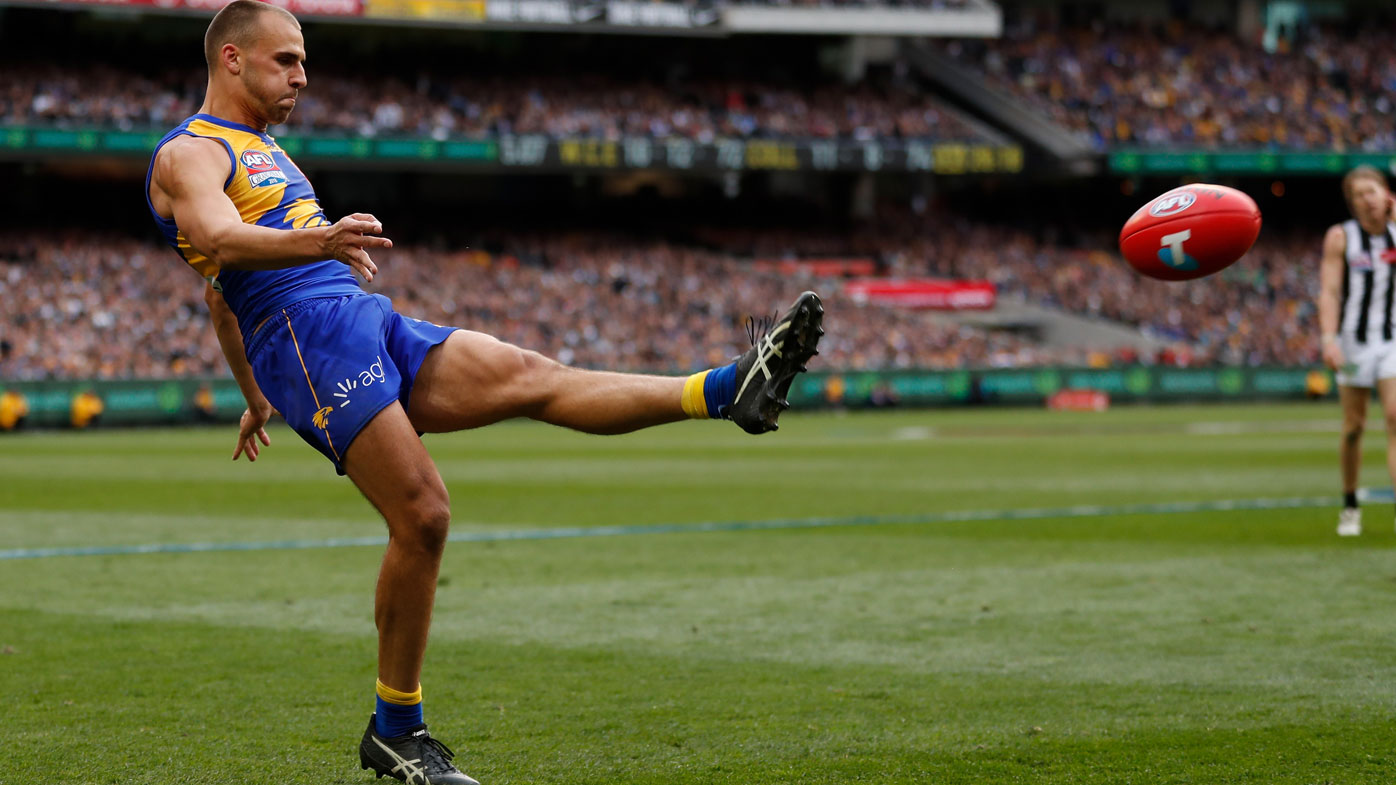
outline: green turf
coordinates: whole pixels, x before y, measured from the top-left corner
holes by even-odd
[[[1389,783],[1396,779],[1396,627],[1392,508],[1371,505],[1363,538],[1334,538],[1335,508],[1127,515],[458,543],[448,546],[424,682],[429,722],[482,783]],[[780,433],[754,440],[728,425],[695,423],[602,440],[519,422],[427,441],[451,489],[457,532],[869,516],[930,516],[953,511],[1336,495],[1337,409],[1331,403],[1310,406],[1125,408],[1103,414],[994,411],[788,416]],[[374,638],[370,608],[379,547],[0,559],[0,783],[371,783],[353,751],[372,706]],[[283,428],[256,466],[230,462],[232,430],[31,433],[0,438],[0,549],[378,536],[382,526],[354,488]],[[1383,433],[1368,436],[1364,485],[1386,487]]]

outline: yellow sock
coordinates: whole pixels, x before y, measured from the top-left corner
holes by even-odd
[[[376,694],[386,702],[397,705],[409,706],[422,702],[422,691],[420,686],[413,692],[407,693],[396,690],[383,683],[380,679],[376,681]]]
[[[681,398],[681,405],[684,412],[689,418],[698,419],[709,419],[709,414],[705,394],[705,381],[710,369],[689,376],[685,382]]]
[[[375,733],[384,738],[395,738],[410,732],[423,723],[423,714],[422,691],[420,685],[411,693],[404,692],[391,688],[379,679],[376,683]]]

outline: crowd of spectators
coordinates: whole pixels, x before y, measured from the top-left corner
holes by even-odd
[[[1177,23],[1121,27],[1100,23],[1084,28],[1024,26],[992,41],[954,41],[945,45],[946,52],[984,74],[991,84],[1010,91],[1060,125],[1077,132],[1102,149],[1117,145],[1140,145],[1153,147],[1396,150],[1396,34],[1382,26],[1341,34],[1316,28],[1302,30],[1293,40],[1281,38],[1270,52],[1259,41],[1240,40],[1234,32]]]
[[[1244,365],[1317,363],[1315,294],[1316,245],[1265,238],[1240,263],[1207,280],[1176,285],[1144,281],[1110,252],[1041,242],[1025,232],[945,217],[932,222],[888,221],[850,233],[714,230],[700,233],[700,247],[589,232],[507,237],[481,248],[400,247],[375,255],[383,272],[369,289],[390,296],[404,314],[483,331],[579,367],[682,372],[718,364],[745,349],[744,318],[768,314],[807,287],[824,293],[830,330],[821,347],[821,366],[840,369],[1002,367],[1160,359],[1105,347],[1047,347],[1019,335],[956,324],[940,315],[855,300],[842,294],[841,281],[757,264],[753,260],[843,255],[875,259],[884,275],[990,280],[1004,296],[1135,326],[1167,347],[1166,361]],[[132,240],[70,236],[56,240],[34,236],[8,237],[0,261],[0,379],[168,377],[223,372],[223,362],[202,301],[202,282],[164,247]]]
[[[932,315],[855,302],[840,295],[838,282],[760,270],[730,254],[588,234],[518,241],[506,252],[401,247],[374,254],[382,272],[369,289],[391,296],[403,314],[481,331],[579,367],[683,373],[724,362],[747,347],[745,317],[768,315],[808,287],[826,294],[832,328],[820,348],[825,368],[976,367],[1083,362],[1083,350],[1049,350],[1022,338],[939,321]],[[202,300],[203,282],[166,248],[133,240],[69,236],[58,241],[38,236],[6,238],[0,257],[0,302],[7,303],[0,320],[0,379],[164,377],[223,373],[225,367]]]
[[[915,216],[885,212],[879,220],[852,232],[708,230],[702,237],[740,255],[761,258],[808,256],[862,256],[878,260],[888,275],[993,281],[1000,295],[1084,315],[1130,325],[1169,348],[1170,356],[1186,355],[1190,364],[1299,364],[1319,362],[1315,296],[1320,247],[1313,235],[1292,236],[1280,231],[1267,233],[1242,260],[1218,275],[1200,281],[1166,284],[1143,279],[1115,253],[1113,237],[1092,237],[1073,245],[1043,241],[1028,231],[949,216]]]
[[[91,237],[74,233],[63,236],[6,233],[0,255],[0,366],[0,379],[175,377],[220,371],[218,343],[210,328],[201,281],[195,273],[170,269],[178,260],[169,249],[149,243],[114,237]]]
[[[973,6],[972,0],[729,0],[728,5],[770,5],[775,6],[857,8],[873,8],[890,6],[897,8],[912,8],[926,10],[962,10]]]
[[[978,139],[983,135],[930,95],[904,79],[866,80],[855,85],[828,83],[786,84],[747,80],[704,79],[648,81],[592,74],[442,76],[439,72],[406,78],[313,72],[287,125],[270,128],[272,135],[312,132],[362,136],[415,136],[439,139],[528,134],[617,140],[625,136],[682,137],[705,143],[720,137],[826,139]],[[199,108],[205,86],[203,73],[188,70],[151,77],[106,66],[80,67],[43,64],[4,66],[6,77],[0,85],[0,124],[70,127],[108,127],[126,130],[168,129]]]
[[[943,50],[1055,122],[1078,133],[1099,149],[1120,146],[1353,150],[1396,150],[1396,34],[1378,25],[1349,35],[1311,27],[1267,50],[1259,41],[1242,40],[1233,32],[1175,22],[1121,27],[1100,22],[1088,27],[1016,25],[1000,39],[949,41]],[[679,137],[705,142],[719,137],[977,140],[984,134],[898,67],[850,86],[831,79],[725,78],[656,67],[647,73],[601,68],[569,72],[516,66],[501,70],[433,67],[412,76],[314,70],[288,125],[272,128],[273,135],[311,132],[363,136],[414,136],[440,139],[522,134],[618,139],[626,136]],[[168,129],[197,108],[205,86],[201,68],[185,68],[152,74],[109,64],[65,65],[5,61],[0,89],[0,124]]]
[[[698,5],[716,8],[723,6],[741,6],[750,5],[805,8],[833,8],[842,9],[883,8],[887,7],[937,11],[959,11],[972,8],[976,5],[975,0],[724,0],[698,0],[657,0],[662,2],[688,6]]]

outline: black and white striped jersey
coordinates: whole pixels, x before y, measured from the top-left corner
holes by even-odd
[[[1396,296],[1396,278],[1393,274],[1393,265],[1396,261],[1396,222],[1387,222],[1384,233],[1374,235],[1364,231],[1356,219],[1342,223],[1346,239],[1339,332],[1344,337],[1361,344],[1393,341],[1393,300]]]

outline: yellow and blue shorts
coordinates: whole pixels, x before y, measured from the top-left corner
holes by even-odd
[[[358,295],[304,300],[274,314],[256,330],[246,349],[255,379],[266,397],[300,436],[331,460],[339,474],[344,474],[343,457],[354,437],[383,409],[398,400],[406,410],[415,377],[428,351],[445,340],[455,329],[401,316],[392,309],[391,301],[381,295]]]

